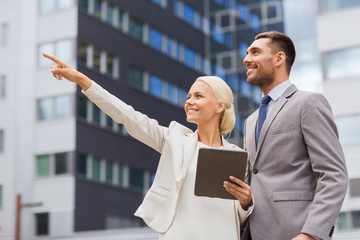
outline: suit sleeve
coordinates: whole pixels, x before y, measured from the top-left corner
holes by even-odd
[[[88,90],[82,92],[105,113],[118,123],[123,124],[126,129],[131,136],[147,145],[157,151],[161,153],[163,146],[165,142],[165,139],[168,134],[169,130],[167,127],[160,126],[156,120],[150,118],[144,114],[134,110],[130,105],[128,105],[104,89],[95,82],[93,81],[91,86]]]
[[[331,239],[334,226],[343,202],[347,190],[348,178],[345,160],[342,148],[339,142],[337,129],[332,117],[331,109],[327,101],[323,95],[319,94],[312,94],[306,99],[301,111],[301,123],[302,131],[307,148],[313,171],[317,179],[315,196],[311,205],[304,225],[301,232],[307,233],[320,239]]]

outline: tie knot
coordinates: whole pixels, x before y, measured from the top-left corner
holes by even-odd
[[[262,104],[263,104],[267,105],[270,101],[271,99],[269,95],[267,95],[263,97],[261,103]]]

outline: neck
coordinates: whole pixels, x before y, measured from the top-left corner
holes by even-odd
[[[213,147],[221,147],[222,145],[222,138],[218,127],[202,127],[198,126],[198,140],[202,143],[208,146]]]
[[[280,84],[284,82],[289,79],[289,75],[285,74],[284,74],[280,76],[276,76],[275,75],[274,80],[271,84],[265,86],[261,86],[261,89],[264,95],[264,96],[268,95],[270,91]]]

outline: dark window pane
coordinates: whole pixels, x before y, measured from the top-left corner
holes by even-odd
[[[87,176],[87,155],[83,154],[78,154],[77,161],[77,174],[84,176]]]
[[[35,213],[36,222],[36,235],[39,236],[44,235],[48,235],[49,233],[49,213],[37,213],[36,215]]]
[[[132,66],[131,65],[129,75],[129,79],[130,85],[134,86],[140,89],[143,89],[143,81],[144,81],[143,77],[144,71],[136,67]]]
[[[80,64],[82,64],[86,65],[87,63],[87,55],[88,43],[81,41],[79,41],[78,46],[78,60]]]
[[[350,179],[350,196],[353,197],[359,197],[360,195],[360,179]]]
[[[129,31],[130,35],[131,35],[138,39],[143,40],[143,22],[135,18],[131,17],[130,16],[129,27]]]
[[[39,155],[41,156],[37,156],[37,176],[41,177],[45,176],[49,176],[50,174],[50,155]]]
[[[68,153],[57,153],[59,154],[55,154],[55,174],[63,174],[68,173]]]
[[[360,228],[360,211],[353,211],[355,212],[351,212],[353,227],[354,228]]]
[[[80,8],[84,9],[84,10],[88,11],[89,3],[88,5],[88,0],[79,0],[79,4]]]
[[[107,54],[106,63],[106,71],[108,75],[113,76],[114,76],[114,56],[110,54]]]
[[[80,97],[78,100],[78,116],[82,118],[87,119],[87,104],[88,100],[86,98]]]
[[[101,117],[101,111],[94,103],[93,106],[93,119],[92,119],[94,123],[96,123],[100,125]]]
[[[100,71],[101,59],[101,51],[100,49],[95,47],[94,50],[94,58],[93,65],[94,69],[98,70],[99,71]]]
[[[97,157],[93,157],[92,162],[92,179],[100,181],[101,177],[101,162],[100,158]]]
[[[130,187],[133,188],[141,190],[143,190],[144,186],[144,171],[142,169],[132,168],[130,166]]]
[[[101,9],[102,1],[100,0],[94,0],[94,15],[99,18],[101,17]]]
[[[112,184],[113,182],[113,166],[114,166],[113,162],[108,161],[107,163],[106,161],[106,182]]]

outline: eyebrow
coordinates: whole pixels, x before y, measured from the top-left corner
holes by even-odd
[[[246,51],[247,55],[249,52],[249,51],[260,50],[262,49],[258,47],[250,47],[252,48],[248,48]]]

